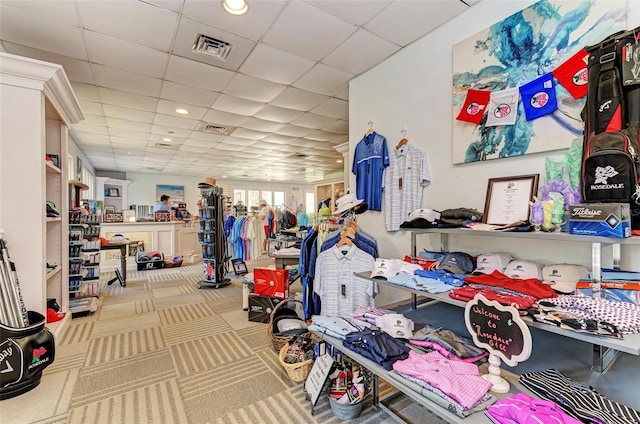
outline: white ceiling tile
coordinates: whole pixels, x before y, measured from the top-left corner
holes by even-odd
[[[113,36],[160,50],[165,52],[169,51],[178,19],[178,13],[159,8],[141,1],[127,0],[120,0],[115,8],[113,3],[109,1],[76,1],[84,28]]]
[[[235,152],[237,153],[233,153],[233,157],[241,159],[257,159],[261,157],[261,154],[248,152]]]
[[[346,89],[334,96],[340,99],[347,101],[349,101],[349,93],[348,86]]]
[[[110,127],[109,129],[109,133],[112,137],[129,138],[133,138],[143,140],[149,140],[150,136],[149,132],[144,132],[136,131],[129,129]]]
[[[290,109],[296,109],[304,111],[308,111],[329,99],[327,98],[329,97],[292,87],[288,87],[283,93],[270,102],[270,105],[273,105]]]
[[[332,96],[344,90],[353,75],[320,63],[319,63],[292,85],[298,88],[313,92]]]
[[[216,134],[205,132],[198,131],[194,131],[189,135],[189,140],[195,140],[202,141],[210,143],[223,141],[227,136],[225,135]]]
[[[93,102],[85,100],[79,99],[79,103],[82,111],[85,116],[88,114],[104,116],[104,111],[102,103],[97,102]]]
[[[305,113],[302,117],[298,118],[291,123],[303,127],[318,129],[324,128],[334,122],[335,122],[335,119],[323,116],[310,113]]]
[[[153,123],[155,113],[134,109],[126,108],[118,106],[110,105],[105,104],[103,107],[105,115],[110,118],[120,119],[150,124]]]
[[[97,126],[85,124],[83,122],[72,124],[73,130],[79,132],[84,132],[93,134],[104,135],[109,135],[107,127],[101,126]]]
[[[154,120],[154,124],[168,127],[172,127],[184,129],[189,130],[194,130],[200,121],[197,120],[189,119],[181,117],[161,114],[157,113]]]
[[[246,128],[258,131],[271,132],[275,131],[283,126],[285,124],[278,122],[274,122],[269,120],[265,120],[253,117],[249,117],[246,121],[243,122],[242,126]]]
[[[267,105],[261,110],[255,114],[256,117],[265,119],[271,121],[282,123],[287,123],[300,116],[304,113],[303,111],[279,107],[271,105]]]
[[[216,100],[212,108],[232,113],[250,116],[254,114],[264,107],[265,103],[257,102],[228,95],[222,93]]]
[[[239,70],[246,74],[278,83],[289,85],[295,81],[314,66],[315,62],[311,60],[269,46],[263,43],[259,43],[242,65]]]
[[[350,35],[356,30],[355,26],[325,12],[306,2],[297,1],[289,3],[282,13],[264,37],[263,41],[272,46],[314,60],[320,60],[332,51]]]
[[[155,124],[152,127],[151,131],[153,134],[157,134],[172,138],[174,137],[183,138],[188,138],[192,131],[190,130],[163,126]]]
[[[112,144],[113,149],[114,147],[114,153],[116,153],[115,150],[117,148],[129,150],[135,150],[144,151],[147,144],[146,140],[131,138],[121,137],[117,137],[111,136]]]
[[[170,81],[164,81],[160,97],[167,100],[208,108],[213,104],[219,93],[172,82]]]
[[[156,111],[159,113],[167,115],[173,115],[179,117],[183,117],[187,119],[198,120],[202,119],[202,118],[208,110],[207,108],[199,107],[182,103],[176,102],[160,99]],[[178,114],[175,110],[179,108],[186,109],[189,113],[185,115]]]
[[[145,133],[149,133],[151,129],[151,124],[147,123],[137,122],[120,119],[116,119],[107,117],[106,120],[110,128],[134,131]]]
[[[328,141],[334,139],[338,136],[338,134],[324,131],[320,130],[316,130],[309,134],[304,137],[307,139],[318,141]]]
[[[228,32],[218,28],[195,21],[186,17],[181,17],[172,51],[173,54],[196,61],[204,63],[229,70],[236,71],[244,61],[256,44],[256,41]],[[229,43],[231,46],[228,56],[223,60],[212,56],[193,52],[192,49],[195,41],[200,35],[205,35]]]
[[[250,1],[248,10],[246,14],[239,16],[235,16],[225,12],[218,1],[186,0],[184,6],[182,14],[205,23],[254,40],[260,39],[276,18],[287,1],[283,0],[276,1],[272,0]]]
[[[97,64],[92,64],[92,66],[97,85],[122,91],[127,91],[151,97],[159,97],[162,81],[159,79],[145,76],[129,72],[107,67]]]
[[[5,41],[4,44],[7,53],[36,59],[48,62],[62,65],[70,81],[75,81],[90,84],[95,83],[89,62],[33,48]]]
[[[104,87],[99,87],[100,98],[101,98],[105,105],[108,104],[151,112],[155,111],[157,106],[158,100],[157,98],[116,90]]]
[[[37,1],[33,0],[29,1],[19,0],[3,0],[1,5],[19,9],[25,12],[62,23],[79,27],[80,23],[79,18],[74,2],[66,1]]]
[[[231,145],[247,147],[255,145],[255,144],[260,141],[244,138],[231,136],[227,136],[223,142],[228,145],[231,144]]]
[[[439,0],[429,1],[395,1],[365,25],[365,28],[383,38],[401,46],[405,46],[426,34],[455,16],[465,11],[468,7],[462,1]]]
[[[236,128],[231,134],[231,136],[241,138],[253,140],[258,140],[266,137],[269,133],[242,128]]]
[[[335,50],[322,60],[323,63],[354,75],[359,74],[371,68],[384,60],[392,54],[400,49],[399,46],[381,38],[364,29],[360,29]]]
[[[32,15],[20,10],[0,5],[0,39],[26,46],[84,60],[88,60],[80,28],[55,22]]]
[[[246,147],[243,145],[231,144],[225,143],[221,143],[216,146],[217,151],[218,150],[235,151],[240,151],[244,149]]]
[[[277,134],[285,135],[295,137],[302,137],[312,132],[314,130],[309,128],[288,124],[281,128],[276,131]]]
[[[110,36],[85,30],[84,34],[85,40],[89,54],[89,58],[92,62],[123,70],[157,78],[161,78],[164,74],[169,58],[169,53],[161,51]]]
[[[333,15],[341,18],[356,25],[361,26],[372,18],[392,2],[393,0],[310,0],[313,4]]]
[[[197,61],[191,60],[176,56],[171,56],[166,74],[166,79],[178,83],[211,91],[221,91],[228,83],[234,75],[231,71],[224,69],[214,67]]]
[[[159,142],[175,144],[181,144],[185,143],[187,139],[185,138],[175,136],[175,134],[159,134],[151,133],[148,137],[148,141],[155,143],[155,142]],[[168,142],[167,138],[170,139]]]
[[[344,118],[348,116],[349,109],[348,108],[348,102],[346,101],[334,98],[331,98],[324,103],[311,110],[311,112],[317,114],[334,118]]]
[[[299,137],[279,134],[273,133],[264,138],[264,140],[270,142],[270,143],[283,144],[287,144],[297,139]]]
[[[73,129],[70,131],[73,139],[81,139],[83,143],[98,144],[106,144],[110,143],[110,135],[102,135],[85,132]]]
[[[182,152],[189,152],[196,153],[200,154],[209,152],[211,149],[211,147],[200,147],[187,145],[183,145],[179,147],[179,151]]]
[[[214,146],[218,144],[218,141],[203,140],[199,140],[190,138],[190,139],[185,140],[183,144],[187,146],[198,147],[204,148],[205,147],[210,149],[216,147]]]
[[[348,134],[349,128],[349,122],[347,121],[341,120],[333,123],[323,128],[324,130],[340,134]]]
[[[219,110],[212,109],[207,112],[202,120],[210,123],[226,125],[237,126],[241,125],[247,118],[247,116],[233,113],[224,112]]]
[[[179,12],[183,4],[183,0],[145,0],[145,2],[153,4],[158,6],[159,7],[170,10],[175,12]]]
[[[106,127],[107,123],[104,116],[88,114],[87,113],[83,113],[85,118],[82,122],[89,125],[102,126]]]
[[[283,91],[285,90],[286,86],[245,75],[237,73],[231,80],[223,92],[234,96],[259,102],[268,102],[272,100]]]

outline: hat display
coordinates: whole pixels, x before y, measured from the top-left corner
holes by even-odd
[[[476,274],[489,274],[496,270],[497,270],[503,274],[507,266],[513,259],[510,254],[504,253],[489,253],[485,254],[482,254],[477,257],[477,266],[473,273]]]
[[[507,266],[503,274],[514,279],[528,279],[535,278],[541,281],[542,277],[542,269],[540,265],[536,263],[531,261],[521,260],[512,260]]]
[[[469,254],[462,252],[452,252],[446,254],[444,258],[437,264],[437,269],[442,269],[455,274],[465,274],[470,273],[474,270],[473,262],[473,258]]]
[[[373,267],[370,278],[387,279],[392,277],[398,274],[400,270],[397,264],[394,260],[390,259],[376,258]]]
[[[355,194],[348,193],[341,197],[336,200],[336,206],[335,215],[341,215],[347,211],[358,207],[354,212],[358,214],[363,212],[367,210],[367,206],[363,199],[357,199]]]
[[[414,322],[410,319],[401,314],[386,314],[376,318],[376,326],[394,338],[403,338],[407,339],[413,337]]]
[[[202,182],[198,184],[198,188],[209,188],[215,186],[216,186],[216,179],[212,177],[205,177],[203,181]]]
[[[589,272],[587,268],[581,265],[569,264],[554,264],[544,266],[542,272],[542,282],[550,285],[553,290],[561,293],[570,294],[574,293],[576,286],[576,284],[579,280],[588,278]]]

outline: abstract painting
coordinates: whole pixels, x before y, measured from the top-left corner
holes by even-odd
[[[453,111],[452,154],[454,164],[510,157],[568,148],[574,139],[581,138],[583,124],[580,114],[586,99],[574,99],[561,84],[555,84],[558,108],[554,113],[527,122],[522,105],[519,101],[517,119],[514,125],[486,126],[486,112],[479,125],[455,119],[464,103],[468,89],[495,91],[521,86],[555,69],[582,48],[597,43],[612,33],[625,29],[626,1],[608,0],[560,1],[542,0],[453,46]]]
[[[174,185],[156,184],[156,200],[159,201],[162,195],[167,195],[170,197],[170,201],[173,205],[173,203],[184,202],[184,186],[180,185]]]

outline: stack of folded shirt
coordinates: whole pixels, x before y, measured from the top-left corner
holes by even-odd
[[[394,363],[407,358],[410,350],[405,344],[400,341],[395,339],[385,332],[376,330],[367,329],[360,331],[347,334],[343,342],[343,346],[348,349],[351,350],[380,365],[387,370],[391,370]]]
[[[492,421],[498,424],[525,424],[533,422],[538,423],[575,424],[580,424],[581,422],[563,412],[559,406],[553,402],[535,399],[524,393],[518,393],[514,395],[500,400],[487,408],[486,414],[490,417]]]
[[[362,321],[375,325],[376,323],[376,318],[388,314],[395,314],[395,311],[374,307],[360,307],[351,313],[351,317],[357,320]]]
[[[344,340],[346,335],[353,332],[358,332],[370,326],[368,323],[348,317],[333,317],[314,315],[312,318],[312,324],[308,326],[309,331],[328,335],[339,339]]]
[[[433,327],[429,325],[424,325],[426,326],[419,330],[409,340],[411,344],[426,349],[438,351],[440,354],[449,359],[456,359],[468,362],[477,362],[488,356],[488,352],[485,350],[476,346],[471,339],[457,334],[449,330]]]

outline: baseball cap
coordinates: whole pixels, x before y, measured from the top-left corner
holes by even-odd
[[[376,318],[376,326],[394,338],[402,338],[407,339],[413,337],[414,322],[410,319],[401,314],[386,314]]]
[[[469,254],[462,252],[451,252],[446,254],[444,258],[439,262],[436,268],[445,270],[455,274],[465,274],[470,273],[474,270],[473,262],[473,258]]]
[[[477,257],[477,266],[473,273],[476,274],[489,274],[496,270],[497,270],[503,274],[507,266],[513,259],[510,254],[504,253],[489,253],[485,254],[482,254]]]
[[[542,277],[542,270],[540,265],[536,263],[531,261],[521,260],[513,260],[505,267],[504,275],[514,279],[528,279],[535,278],[541,281]]]
[[[567,294],[573,293],[575,290],[577,282],[582,279],[588,278],[589,272],[587,268],[581,265],[569,264],[554,264],[544,266],[542,272],[543,277],[541,282],[551,285],[552,290]]]
[[[387,279],[394,276],[398,274],[399,270],[398,266],[394,260],[390,259],[377,258],[374,263],[370,278]]]
[[[418,218],[422,218],[432,222],[434,222],[440,219],[440,212],[436,211],[432,209],[414,209],[409,215],[409,220],[413,220]]]

